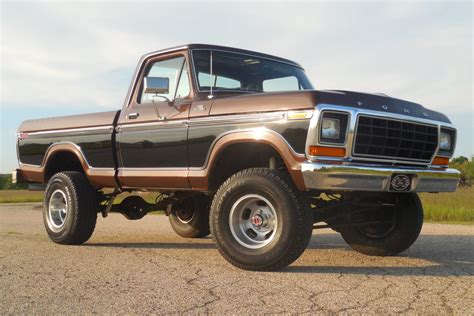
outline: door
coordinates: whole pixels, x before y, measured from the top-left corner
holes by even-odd
[[[188,67],[185,56],[181,54],[151,60],[143,71],[130,105],[122,113],[118,123],[117,141],[119,152],[119,180],[124,187],[175,188],[188,188],[187,173],[189,164],[187,144],[187,122],[190,105],[192,101]],[[164,93],[148,93],[144,88],[144,77],[167,78],[169,83],[168,91],[161,91]]]

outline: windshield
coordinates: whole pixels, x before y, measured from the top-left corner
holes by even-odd
[[[235,53],[216,51],[212,51],[212,77],[211,74],[211,50],[193,50],[193,59],[198,86],[200,91],[207,91],[211,90],[216,91],[260,92],[285,91],[295,91],[299,90],[314,89],[305,74],[303,69],[285,63],[264,58]]]

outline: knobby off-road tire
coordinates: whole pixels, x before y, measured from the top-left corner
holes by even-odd
[[[179,203],[174,203],[169,214],[169,221],[174,231],[180,236],[186,238],[202,238],[207,236],[210,234],[209,221],[209,215],[210,201],[209,197],[202,195],[187,198]]]
[[[85,175],[78,172],[68,171],[55,174],[49,181],[45,193],[43,209],[43,217],[46,230],[51,240],[60,244],[81,244],[87,241],[93,233],[97,219],[97,195],[95,191],[89,183]]]
[[[307,246],[311,237],[313,224],[311,212],[305,198],[294,185],[288,175],[277,170],[265,169],[248,169],[237,173],[224,182],[217,192],[212,202],[210,218],[212,234],[220,252],[226,260],[235,266],[245,270],[264,271],[273,271],[287,266],[299,258]]]
[[[420,199],[416,193],[387,193],[395,196],[393,200],[397,202],[394,208],[394,221],[392,226],[388,226],[385,232],[376,227],[372,227],[371,230],[363,227],[354,226],[341,229],[341,234],[343,238],[352,249],[364,254],[374,256],[391,256],[399,254],[410,247],[417,239],[420,233],[423,223],[423,209]],[[372,232],[379,230],[377,234]]]

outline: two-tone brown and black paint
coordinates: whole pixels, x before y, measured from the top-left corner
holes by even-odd
[[[60,144],[64,145],[75,146],[81,151],[81,158],[90,169],[121,169],[125,172],[129,172],[133,169],[138,169],[159,171],[169,168],[186,173],[188,168],[205,169],[217,141],[225,136],[232,135],[233,143],[239,134],[257,129],[272,131],[284,140],[290,151],[300,155],[304,155],[304,145],[309,124],[309,119],[286,121],[283,112],[258,114],[252,119],[251,115],[234,115],[228,118],[209,117],[205,120],[201,119],[192,119],[175,122],[156,122],[151,124],[133,127],[133,125],[127,127],[127,141],[123,141],[121,132],[116,135],[116,140],[120,158],[116,164],[113,157],[112,126],[107,125],[102,127],[45,132],[30,132],[27,138],[19,140],[19,154],[21,164],[42,167],[48,163],[46,157],[49,150]],[[126,179],[122,179],[124,183],[128,183]],[[157,185],[162,182],[157,179]],[[136,186],[135,182],[130,186]]]
[[[310,110],[319,104],[339,104],[418,117],[428,117],[439,121],[450,122],[445,116],[439,113],[427,110],[420,105],[379,95],[334,91],[306,90],[302,91],[248,94],[215,91],[211,97],[209,91],[198,91],[191,53],[193,49],[221,50],[267,58],[300,67],[297,63],[285,59],[249,51],[218,46],[195,44],[150,53],[140,59],[121,111],[116,111],[28,121],[24,122],[19,129],[18,152],[21,172],[24,178],[36,182],[46,182],[50,162],[61,153],[69,153],[78,160],[91,183],[99,187],[113,187],[118,185],[126,188],[185,189],[207,190],[209,177],[221,151],[231,144],[254,142],[268,144],[280,155],[295,183],[300,189],[305,190],[299,169],[305,158],[305,145],[310,119],[288,120],[285,115],[289,111]],[[186,60],[191,92],[188,96],[173,103],[159,102],[152,104],[139,104],[140,89],[146,68],[158,60],[171,58],[182,55]],[[387,105],[383,108],[378,108],[381,104]],[[132,119],[132,112],[136,118]]]

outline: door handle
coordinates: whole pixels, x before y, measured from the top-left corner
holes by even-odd
[[[128,119],[137,119],[139,117],[139,113],[129,113],[127,116]]]

